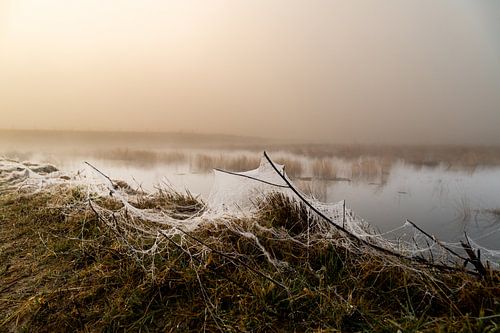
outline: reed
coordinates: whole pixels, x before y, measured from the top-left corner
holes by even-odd
[[[177,164],[186,163],[188,159],[188,155],[185,153],[176,151],[166,152],[147,150],[116,149],[115,149],[107,150],[96,151],[91,153],[94,157],[105,160],[119,161],[141,166],[152,166],[160,163],[163,164]]]
[[[381,167],[378,160],[374,159],[362,159],[351,164],[351,179],[353,180],[372,181],[376,181],[380,179],[381,173]]]
[[[285,166],[285,171],[288,176],[293,178],[298,177],[299,177],[303,174],[304,170],[304,166],[302,162],[300,160],[292,158],[286,157],[276,158],[276,162]]]
[[[327,202],[327,197],[328,187],[331,185],[324,181],[310,180],[312,181],[306,180],[299,180],[301,179],[293,181],[301,191],[307,195],[323,202]]]
[[[231,156],[219,155],[198,154],[194,156],[191,162],[191,169],[197,172],[211,172],[214,168],[218,168],[236,172],[249,170],[258,167],[261,159],[253,155],[252,156],[246,155]]]
[[[336,179],[337,175],[337,171],[331,160],[325,159],[315,159],[312,163],[312,172],[314,177],[319,179],[330,180]]]

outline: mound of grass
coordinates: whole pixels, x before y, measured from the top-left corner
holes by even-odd
[[[232,221],[233,229],[219,223],[201,227],[181,241],[178,237],[169,238],[168,244],[161,252],[141,260],[131,254],[130,249],[98,218],[85,199],[84,193],[78,188],[61,187],[57,192],[40,192],[35,194],[11,193],[0,194],[0,331],[64,332],[69,331],[142,331],[149,332],[180,331],[260,331],[441,331],[445,332],[498,331],[500,307],[500,274],[490,271],[490,279],[484,280],[461,271],[445,272],[358,249],[350,249],[342,245],[342,235],[335,241],[315,237],[306,247],[300,236],[315,220],[299,205],[277,195],[260,204],[260,213],[251,218]],[[159,210],[169,214],[198,214],[204,205],[189,194],[159,193],[153,196],[139,197],[134,204],[139,208]],[[112,210],[120,210],[121,204],[112,198],[96,198],[95,202]],[[259,250],[255,239],[235,230],[251,232],[277,263],[287,263],[275,265]],[[148,269],[153,261],[155,266],[154,274]]]

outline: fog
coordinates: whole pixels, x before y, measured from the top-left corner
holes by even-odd
[[[0,0],[0,129],[42,129],[185,132],[230,134],[288,139],[299,142],[378,143],[500,144],[500,5],[497,1],[425,0],[399,1],[301,1],[297,0],[227,1],[43,0]]]

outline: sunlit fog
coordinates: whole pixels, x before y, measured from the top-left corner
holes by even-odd
[[[52,129],[212,133],[287,139],[295,142],[364,143],[500,144],[500,5],[494,1],[290,1],[228,1],[36,0],[1,0],[0,8],[0,129]]]

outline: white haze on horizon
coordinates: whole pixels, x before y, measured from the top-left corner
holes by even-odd
[[[213,1],[176,0],[169,1],[99,0],[0,0],[0,128],[91,130],[175,131],[230,134],[265,137],[280,137],[296,141],[359,143],[435,143],[500,144],[500,3],[495,1],[440,0],[382,1],[217,0]]]

